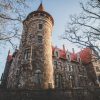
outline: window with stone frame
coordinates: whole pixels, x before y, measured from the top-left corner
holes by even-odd
[[[58,63],[59,68],[62,70],[63,66],[62,67],[62,62],[60,60]]]
[[[25,49],[24,54],[24,59],[27,60],[30,58],[30,49]]]
[[[96,71],[99,72],[100,72],[100,67],[96,66]]]
[[[66,55],[67,60],[70,61],[71,61],[71,56],[70,52],[67,52]]]
[[[70,83],[70,85],[71,87],[75,87],[74,76],[70,74],[68,78]]]
[[[57,58],[59,58],[60,54],[59,55],[59,51],[60,50],[56,49],[54,51],[54,56]]]
[[[73,66],[71,65],[69,65],[69,71],[73,71]]]
[[[55,54],[57,58],[59,56],[59,52],[55,51],[57,52]]]
[[[78,65],[77,68],[78,66],[78,71],[81,72],[81,66]]]
[[[73,66],[69,64],[67,64],[67,71],[73,71]]]
[[[38,43],[42,43],[43,41],[43,37],[40,35],[38,35]]]
[[[54,65],[57,70],[58,68],[58,61],[54,61]]]
[[[63,88],[63,78],[61,74],[57,73],[56,75],[55,73],[55,87],[58,88]]]
[[[42,30],[43,28],[43,24],[38,24],[39,26],[38,25],[39,30]]]
[[[42,79],[42,72],[40,70],[36,70],[34,74],[34,83],[38,85],[41,85]]]

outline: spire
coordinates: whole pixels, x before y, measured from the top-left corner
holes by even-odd
[[[40,11],[44,11],[44,6],[42,5],[42,1],[41,3],[37,10]]]

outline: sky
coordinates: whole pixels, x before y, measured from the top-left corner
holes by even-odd
[[[54,25],[52,35],[52,43],[53,45],[58,47],[61,48],[62,48],[63,43],[64,44],[67,50],[68,49],[69,51],[72,51],[72,48],[74,48],[76,52],[77,51],[79,50],[74,44],[70,43],[66,40],[66,41],[60,38],[62,37],[59,37],[63,34],[64,34],[65,29],[67,25],[67,22],[71,20],[70,19],[69,16],[74,14],[78,14],[82,11],[81,10],[79,3],[82,0],[42,0],[44,6],[45,10],[46,11],[51,14],[54,19]],[[10,45],[6,45],[8,46],[0,47],[0,77],[1,75],[4,70],[5,65],[8,52],[9,48],[13,54],[13,50],[11,46]],[[31,2],[27,5],[31,6],[31,8],[27,13],[27,14],[35,10],[37,10],[38,7],[41,1],[41,0],[29,0],[33,2],[31,4]]]

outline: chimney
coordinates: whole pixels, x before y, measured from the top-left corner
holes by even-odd
[[[80,53],[77,53],[77,61],[80,63],[81,62]]]
[[[73,49],[72,47],[72,52],[75,53],[74,47]]]
[[[65,50],[65,45],[63,43],[63,49],[65,52],[66,48]]]

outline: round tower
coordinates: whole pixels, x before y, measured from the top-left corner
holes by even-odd
[[[52,47],[51,40],[52,30],[54,23],[54,21],[51,15],[45,11],[43,6],[42,3],[41,3],[38,9],[35,11],[29,14],[27,17],[23,22],[23,30],[22,37],[21,41],[20,48],[19,48],[22,53],[20,54],[22,55],[21,62],[21,68],[22,68],[23,72],[20,72],[24,75],[20,75],[20,78],[19,83],[21,84],[23,79],[23,83],[25,87],[32,88],[41,88],[43,89],[54,88],[53,68],[52,61]],[[23,69],[25,69],[26,68],[25,72],[24,70]],[[25,76],[24,74],[25,73]]]

